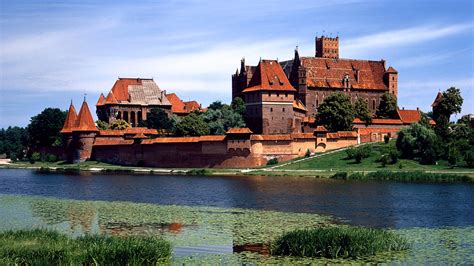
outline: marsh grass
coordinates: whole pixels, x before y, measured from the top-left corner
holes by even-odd
[[[470,182],[473,180],[469,176],[465,175],[446,173],[435,173],[416,171],[377,171],[373,172],[364,173],[360,172],[357,172],[350,174],[346,172],[339,172],[330,177],[334,179],[347,180],[391,180],[395,181],[416,182]]]
[[[376,255],[383,252],[398,251],[409,249],[410,245],[407,240],[393,232],[388,230],[343,226],[337,227],[324,227],[313,229],[291,231],[276,239],[272,244],[269,251],[273,255],[285,255],[301,257],[347,258],[359,258]]]
[[[74,239],[57,232],[40,229],[35,230],[7,231],[0,234],[0,264],[43,265],[94,265],[101,264],[127,265],[158,264],[166,262],[169,258],[171,254],[171,247],[170,243],[160,238],[152,236],[135,236],[119,237],[96,235],[88,235]]]

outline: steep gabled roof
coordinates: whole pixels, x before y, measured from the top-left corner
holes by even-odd
[[[384,82],[384,76],[386,72],[384,60],[378,61],[346,59],[340,59],[313,57],[300,57],[301,65],[306,68],[307,82],[307,86],[310,87],[335,88],[335,89],[344,88],[343,80],[347,74],[349,78],[350,86],[355,89],[372,90],[388,90],[387,86]],[[388,68],[390,71],[397,70]]]
[[[192,112],[196,110],[199,110],[201,107],[199,103],[197,101],[193,100],[194,101],[190,101],[184,102],[185,106],[185,110],[188,112]]]
[[[387,69],[387,71],[385,72],[390,73],[395,73],[395,74],[399,72],[391,66]]]
[[[289,81],[283,70],[280,65],[276,60],[261,60],[258,65],[249,83],[249,87],[242,91],[247,92],[263,90],[268,91],[296,91]]]
[[[110,91],[105,100],[104,104],[118,104],[118,102],[112,91]]]
[[[300,110],[304,112],[308,111],[307,110],[303,103],[299,100],[295,100],[293,103],[293,108]]]
[[[74,106],[72,102],[72,100],[66,117],[66,118],[62,129],[60,133],[71,133],[75,125],[77,118],[77,114]]]
[[[408,124],[420,122],[421,118],[421,112],[418,110],[410,110],[398,109],[397,111],[400,119],[404,124]]]
[[[246,127],[244,128],[231,128],[225,133],[228,134],[250,134],[254,133],[248,128]]]
[[[168,99],[172,106],[171,110],[172,110],[173,113],[186,113],[185,107],[185,103],[174,93],[169,93],[171,94],[166,94],[167,99]]]
[[[73,131],[98,131],[98,130],[94,122],[87,103],[84,99],[84,101],[79,112]]]

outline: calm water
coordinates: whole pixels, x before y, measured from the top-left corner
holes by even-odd
[[[397,228],[418,227],[467,226],[474,225],[474,184],[411,183],[372,181],[346,181],[291,177],[206,177],[184,176],[130,175],[79,173],[75,174],[55,173],[40,173],[30,170],[0,169],[0,194],[14,194],[33,195],[84,200],[124,201],[195,206],[233,207],[291,212],[305,212],[331,215],[342,219],[352,224],[368,226]]]

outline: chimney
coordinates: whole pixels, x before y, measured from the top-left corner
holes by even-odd
[[[360,71],[357,69],[356,70],[356,81],[359,82],[360,75]]]

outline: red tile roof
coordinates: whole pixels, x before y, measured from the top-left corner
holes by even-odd
[[[391,125],[401,125],[404,123],[399,119],[382,119],[376,118],[372,119],[372,124],[376,124]],[[361,120],[358,118],[357,118],[353,120],[353,124],[366,124],[366,122]]]
[[[339,88],[344,88],[343,80],[346,74],[349,76],[349,80],[352,88],[356,89],[379,90],[389,90],[384,82],[384,76],[386,72],[384,64],[384,61],[352,60],[354,59],[338,59],[314,57],[301,57],[301,64],[307,69],[307,83],[308,87]],[[393,67],[390,71],[394,70]]]
[[[351,138],[357,137],[357,132],[353,131],[338,131],[337,133],[339,137],[343,137],[347,138],[348,137],[353,137]]]
[[[295,100],[293,103],[293,108],[306,112],[307,110],[303,103],[299,100]]]
[[[436,107],[439,103],[441,100],[443,96],[442,92],[439,91],[434,101],[431,106],[434,107]]]
[[[157,135],[158,133],[159,132],[155,129],[151,129],[140,127],[136,127],[132,128],[128,128],[123,130],[100,130],[99,135],[102,136],[122,136],[127,134],[128,135],[144,134],[151,135]]]
[[[315,138],[314,134],[312,133],[292,133],[291,136],[292,139],[311,139]]]
[[[147,136],[146,136],[141,132],[137,134],[132,138],[135,139],[147,139]]]
[[[110,91],[105,100],[104,104],[118,104],[118,102],[113,92],[111,91]]]
[[[112,139],[100,138],[96,138],[94,144],[94,146],[99,146],[118,145],[129,145],[133,144],[133,140],[127,139],[129,140],[123,139]]]
[[[421,119],[421,112],[418,110],[407,110],[399,109],[397,110],[399,117],[404,124],[408,124],[415,123],[419,122]]]
[[[323,126],[317,126],[314,131],[315,132],[328,132],[328,130]]]
[[[105,101],[105,98],[102,92],[96,104],[96,106],[100,106],[104,105]]]
[[[248,87],[242,92],[248,92],[261,90],[282,91],[296,91],[289,81],[282,68],[279,63],[275,60],[261,60],[258,65],[249,83]]]
[[[190,101],[184,102],[174,93],[169,93],[171,94],[166,94],[167,99],[168,99],[172,106],[172,112],[175,113],[182,114],[186,114],[192,112],[196,110],[200,110],[201,109],[201,105],[196,101]]]
[[[118,101],[128,101],[129,99],[129,95],[128,86],[131,85],[141,85],[141,79],[137,78],[119,78],[115,83],[112,88],[111,91],[115,96]]]
[[[289,134],[282,134],[278,135],[251,135],[251,140],[259,140],[274,141],[283,140],[287,141],[292,140],[291,135]]]
[[[250,129],[246,127],[247,128],[231,128],[225,133],[228,134],[251,134],[253,133]]]
[[[75,124],[73,131],[98,131],[91,114],[87,103],[85,100],[82,105],[77,118]]]
[[[387,71],[385,72],[390,73],[398,73],[398,71],[391,66],[387,69]]]
[[[76,120],[77,118],[77,114],[75,108],[72,103],[72,100],[63,126],[61,133],[71,133],[75,125]]]

